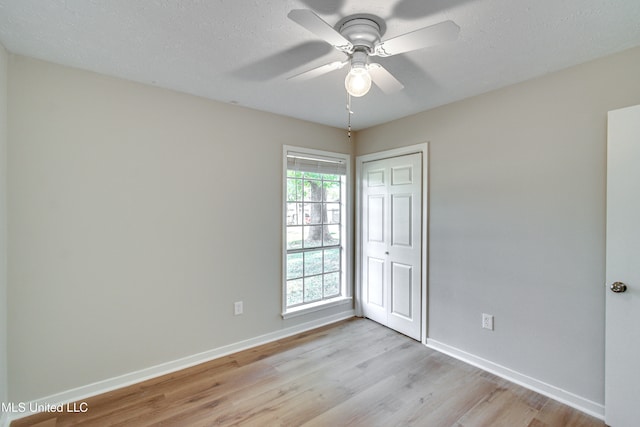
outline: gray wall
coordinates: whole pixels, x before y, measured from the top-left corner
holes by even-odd
[[[604,312],[606,111],[640,103],[640,47],[622,53],[359,132],[357,136],[357,155],[428,141],[430,145],[429,288],[428,336],[433,339],[599,403],[603,403],[604,351]],[[495,331],[481,330],[482,312],[495,315]]]
[[[345,310],[344,306],[284,321],[281,317],[281,242],[282,144],[289,144],[346,153],[353,150],[342,130],[238,107],[12,55],[9,64],[9,301],[9,391],[12,402],[35,399],[258,336]],[[244,315],[233,317],[233,301],[244,300]]]
[[[7,185],[7,87],[8,61],[8,55],[1,43],[0,46],[0,402],[7,402],[7,313],[7,207],[6,203]]]

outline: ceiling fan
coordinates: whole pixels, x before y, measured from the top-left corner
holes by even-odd
[[[339,21],[335,29],[309,9],[296,9],[289,12],[288,17],[348,56],[346,60],[329,63],[293,76],[288,80],[306,80],[341,68],[350,63],[350,70],[345,79],[345,87],[350,96],[359,97],[365,95],[370,89],[372,81],[385,93],[389,94],[401,90],[405,87],[388,71],[378,63],[372,63],[368,60],[373,56],[387,57],[452,41],[457,38],[460,27],[450,20],[426,27],[384,41],[380,40],[387,28],[383,19],[371,14],[357,14],[348,16]]]

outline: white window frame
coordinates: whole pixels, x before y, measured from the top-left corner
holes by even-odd
[[[341,305],[352,304],[353,293],[352,266],[353,262],[352,245],[352,228],[353,218],[352,193],[351,156],[348,154],[284,145],[283,150],[282,199],[281,197],[282,213],[282,284],[281,288],[282,300],[282,317],[286,319]],[[341,200],[343,212],[342,216],[343,226],[341,238],[342,251],[341,264],[341,295],[333,298],[305,304],[287,309],[286,290],[287,256],[287,156],[294,153],[298,155],[307,155],[311,158],[333,159],[345,162],[346,166],[345,185],[345,200]]]

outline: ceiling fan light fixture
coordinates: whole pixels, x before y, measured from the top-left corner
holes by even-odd
[[[358,97],[364,96],[370,90],[372,82],[371,76],[365,67],[352,67],[345,79],[345,87],[347,91],[351,96]]]
[[[370,89],[372,83],[372,79],[367,67],[368,53],[362,48],[356,48],[351,57],[351,65],[350,70],[345,79],[345,87],[347,91],[351,96],[358,97],[364,96]]]

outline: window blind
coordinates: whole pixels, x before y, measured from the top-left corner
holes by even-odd
[[[292,170],[305,172],[331,174],[338,175],[346,175],[347,167],[346,163],[344,159],[320,156],[291,152],[287,152],[287,169]]]

